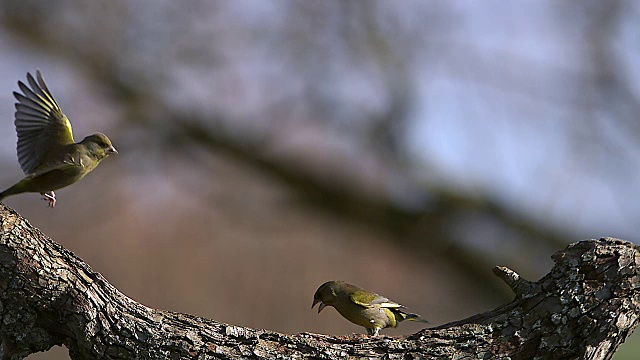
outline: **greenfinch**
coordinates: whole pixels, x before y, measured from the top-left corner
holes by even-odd
[[[321,285],[315,293],[312,308],[319,303],[318,314],[327,306],[332,306],[344,317],[351,322],[364,327],[369,335],[378,336],[380,330],[386,328],[391,327],[396,328],[399,322],[406,320],[429,323],[419,315],[403,311],[404,306],[394,302],[385,297],[350,284],[340,281],[330,281]]]
[[[54,207],[56,203],[55,190],[68,186],[80,180],[99,165],[101,161],[109,155],[118,153],[108,137],[100,132],[88,136],[78,143],[74,142],[71,123],[63,113],[47,87],[39,71],[36,72],[37,82],[31,74],[27,72],[27,79],[30,87],[19,81],[18,85],[22,93],[14,92],[16,100],[15,124],[17,135],[17,153],[19,162],[25,175],[23,179],[0,194],[0,200],[12,195],[28,192],[37,192],[44,196],[43,200],[48,201],[48,206]]]

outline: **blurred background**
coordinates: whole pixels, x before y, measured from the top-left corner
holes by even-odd
[[[86,261],[126,295],[148,306],[193,314],[227,323],[288,333],[315,332],[338,335],[364,331],[329,309],[319,315],[310,308],[315,289],[326,280],[339,279],[373,290],[403,304],[438,325],[491,309],[513,299],[509,289],[490,273],[494,265],[505,265],[536,281],[552,268],[551,255],[573,241],[609,236],[638,240],[640,204],[640,130],[639,3],[630,1],[482,1],[223,1],[115,0],[107,1],[0,1],[0,187],[6,188],[23,177],[16,158],[12,92],[28,71],[41,70],[54,96],[73,124],[76,140],[96,131],[106,132],[120,152],[75,186],[57,191],[58,203],[53,211],[33,193],[5,200],[35,226]],[[615,359],[637,359],[640,344],[632,338],[621,349]],[[420,324],[404,323],[397,329],[384,330],[387,335],[411,334],[421,329]],[[69,359],[64,347],[28,359]]]

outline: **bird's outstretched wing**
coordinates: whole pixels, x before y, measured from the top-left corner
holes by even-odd
[[[14,96],[18,100],[16,104],[15,123],[18,139],[17,146],[17,153],[19,162],[24,173],[28,175],[33,173],[49,158],[59,152],[63,146],[74,143],[71,125],[68,119],[63,113],[47,87],[39,71],[36,72],[37,82],[29,72],[27,78],[30,87],[19,81],[18,85],[22,93],[14,92]]]

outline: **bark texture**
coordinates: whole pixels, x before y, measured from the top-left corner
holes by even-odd
[[[291,359],[308,358],[321,359],[366,358],[404,359],[610,359],[618,347],[638,324],[639,286],[639,248],[626,241],[610,238],[577,242],[552,256],[556,264],[548,275],[537,282],[529,282],[510,269],[496,266],[494,273],[511,287],[516,295],[513,301],[491,311],[462,320],[422,331],[407,337],[371,337],[360,335],[341,337],[305,333],[290,335],[229,325],[185,314],[148,308],[126,297],[80,259],[33,227],[16,212],[0,204],[0,358],[5,359],[21,359],[32,353],[47,350],[55,345],[66,345],[72,359]]]

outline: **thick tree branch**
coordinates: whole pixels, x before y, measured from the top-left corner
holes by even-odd
[[[552,257],[556,264],[549,274],[536,283],[527,281],[503,266],[493,271],[517,293],[512,302],[488,312],[435,328],[423,330],[411,336],[397,338],[356,335],[341,337],[305,333],[290,335],[229,325],[185,314],[148,308],[126,297],[80,259],[33,227],[14,211],[0,204],[0,358],[5,359],[21,359],[34,352],[46,350],[55,345],[67,345],[72,359],[179,359],[248,358],[261,359],[310,357],[320,359],[346,358],[432,358],[591,359],[609,359],[638,323],[639,252],[637,246],[622,240],[607,238],[574,243]]]

